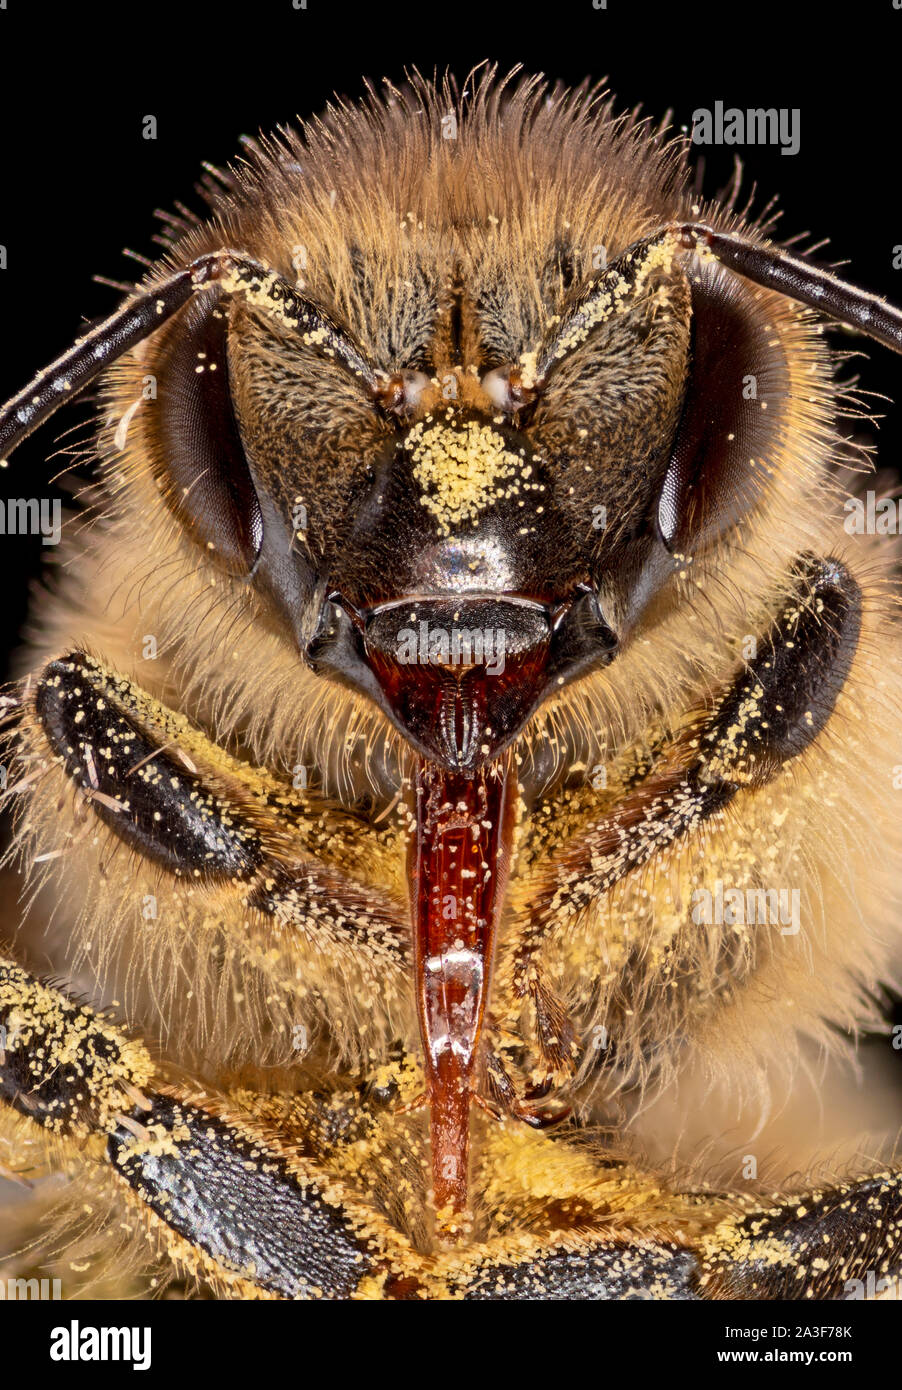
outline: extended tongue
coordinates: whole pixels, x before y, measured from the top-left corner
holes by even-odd
[[[495,936],[510,859],[517,788],[516,771],[508,754],[470,776],[444,768],[424,759],[419,762],[416,783],[416,833],[409,860],[414,934],[414,968],[429,1101],[434,1202],[440,1226],[447,1236],[460,1229],[458,1218],[467,1208],[470,1109],[480,1037],[491,978]]]

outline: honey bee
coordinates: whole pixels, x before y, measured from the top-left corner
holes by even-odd
[[[686,147],[588,87],[572,92],[486,70],[465,88],[418,78],[330,108],[316,123],[250,144],[239,166],[207,177],[208,218],[172,220],[165,254],[119,309],[25,387],[0,413],[2,456],[88,385],[98,382],[97,467],[83,524],[66,528],[63,579],[37,599],[27,674],[5,694],[11,851],[29,913],[0,975],[3,1172],[65,1174],[38,1257],[74,1292],[98,1277],[86,1248],[148,1295],[172,1278],[214,1297],[401,1299],[838,1298],[855,1282],[902,1273],[899,1170],[815,1168],[775,1192],[752,1170],[721,1181],[678,1149],[687,1113],[716,1117],[715,1093],[736,1099],[749,1134],[815,1057],[848,1061],[862,1032],[885,1029],[882,991],[898,983],[900,827],[893,780],[902,761],[897,550],[843,526],[846,398],[828,319],[902,351],[902,313],[773,242],[770,223],[692,194]],[[659,1099],[677,1106],[651,1145],[642,1118]]]

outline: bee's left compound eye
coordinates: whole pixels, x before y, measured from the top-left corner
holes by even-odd
[[[156,366],[158,424],[153,436],[157,463],[171,506],[190,534],[233,574],[249,573],[261,549],[263,534],[262,513],[241,440],[231,396],[227,348],[228,316],[224,306],[194,301],[170,328]]]

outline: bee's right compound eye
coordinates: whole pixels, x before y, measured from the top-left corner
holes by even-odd
[[[791,378],[780,336],[783,323],[775,324],[776,307],[767,314],[758,291],[716,263],[702,264],[691,276],[693,313],[690,361],[683,407],[658,503],[656,519],[659,535],[671,552],[692,553],[715,540],[750,511],[769,486],[783,447],[793,406]]]
[[[230,387],[228,357],[228,309],[225,301],[204,296],[191,302],[171,326],[156,361],[157,386],[156,427],[152,432],[154,460],[170,505],[187,530],[225,569],[234,574],[250,573],[263,542],[263,517],[237,424]]]

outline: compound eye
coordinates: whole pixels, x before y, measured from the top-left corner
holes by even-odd
[[[790,375],[776,323],[763,302],[761,292],[722,267],[705,265],[691,279],[692,309],[691,350],[687,391],[657,509],[657,529],[668,550],[688,554],[715,540],[750,511],[764,491],[780,460],[790,404]]]
[[[228,307],[221,301],[191,303],[171,328],[157,364],[159,426],[155,434],[157,463],[170,505],[191,536],[211,553],[219,564],[233,574],[249,574],[260,551],[263,538],[262,514],[241,441],[231,397],[227,349]]]

